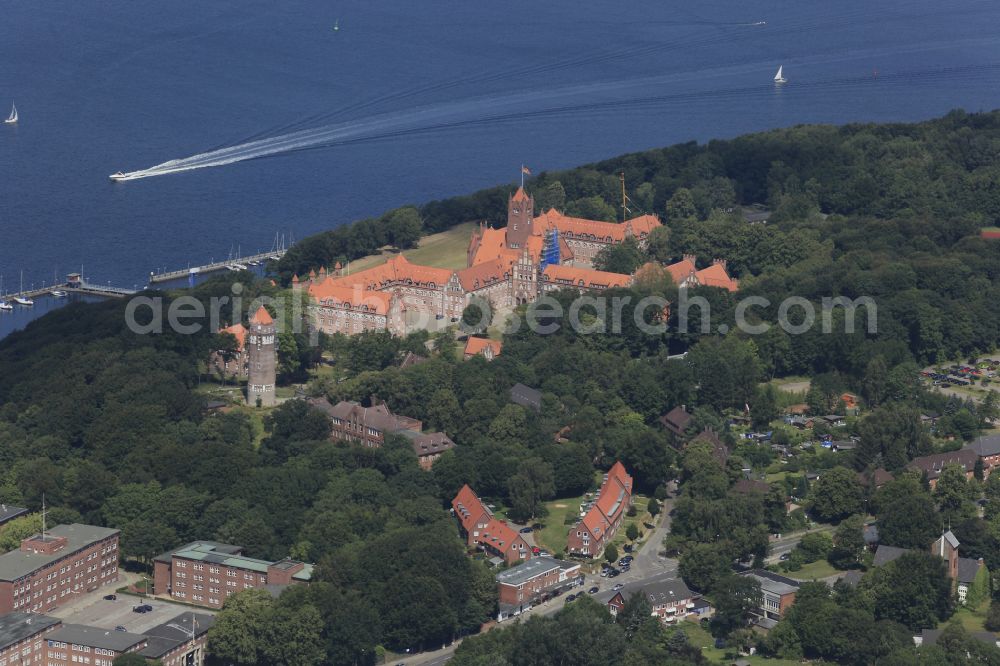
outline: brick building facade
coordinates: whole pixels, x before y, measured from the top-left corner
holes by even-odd
[[[499,620],[518,614],[540,601],[547,595],[555,591],[571,587],[579,582],[581,575],[581,564],[568,562],[548,557],[535,557],[524,563],[499,573],[496,577],[499,599]]]
[[[327,414],[331,421],[331,439],[348,442],[371,448],[383,447],[386,435],[395,434],[409,440],[422,468],[429,471],[434,462],[446,451],[456,447],[455,443],[443,432],[422,432],[422,421],[408,417],[394,414],[384,402],[375,401],[370,408],[353,401],[342,401],[333,406],[324,398],[309,399],[309,404]]]
[[[606,546],[617,532],[632,501],[632,479],[620,462],[616,462],[605,476],[596,501],[579,523],[569,530],[567,541],[567,553],[592,558],[602,554]]]
[[[199,541],[187,544],[176,550],[162,554],[154,559],[154,594],[161,595],[166,594],[181,602],[211,608],[221,608],[228,597],[242,590],[305,583],[311,580],[313,565],[286,559],[275,562],[247,557],[242,554],[242,547],[206,541]]]
[[[46,636],[60,627],[60,620],[40,614],[21,612],[10,612],[0,616],[0,664],[7,666],[46,666]]]
[[[46,663],[50,666],[81,664],[92,666],[112,666],[115,659],[121,655],[142,650],[148,643],[145,635],[109,630],[92,626],[73,624],[65,624],[46,635]]]
[[[509,565],[532,558],[531,548],[518,531],[511,527],[504,521],[495,518],[491,510],[485,505],[471,488],[466,483],[452,501],[452,511],[459,523],[460,530],[470,547],[476,547],[491,555],[500,557]]]
[[[119,530],[78,524],[60,526],[23,540],[19,549],[0,556],[0,614],[14,611],[39,613],[48,611],[75,600],[80,595],[118,581]]]

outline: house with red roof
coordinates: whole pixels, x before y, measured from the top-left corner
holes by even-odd
[[[220,329],[218,333],[232,336],[235,340],[235,347],[231,349],[220,349],[213,352],[210,357],[210,367],[214,368],[224,378],[234,379],[247,377],[249,372],[249,365],[245,353],[245,345],[247,334],[247,329],[241,322],[232,326]]]
[[[518,531],[502,520],[495,518],[492,512],[466,483],[452,501],[452,511],[458,521],[460,530],[470,547],[476,547],[491,555],[502,558],[508,565],[530,559],[532,555],[531,548]]]
[[[464,351],[464,359],[468,360],[478,355],[482,355],[487,361],[491,361],[496,357],[500,355],[502,348],[502,341],[494,340],[472,336],[470,336],[467,341]]]
[[[596,500],[583,516],[579,523],[570,529],[567,540],[567,550],[569,554],[592,558],[600,556],[623,522],[625,515],[633,500],[633,481],[621,462],[616,462],[605,476]]]

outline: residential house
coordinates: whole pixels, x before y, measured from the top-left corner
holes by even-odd
[[[544,556],[534,558],[497,574],[496,579],[499,597],[499,610],[498,621],[514,616],[527,609],[555,591],[570,588],[582,580],[581,565]]]
[[[686,411],[686,405],[679,405],[660,417],[659,421],[664,428],[669,432],[678,437],[682,437],[691,421],[692,415]]]
[[[968,479],[973,478],[975,464],[978,457],[977,452],[969,448],[941,453],[915,458],[907,465],[907,469],[913,469],[926,474],[932,489],[936,486],[937,481],[946,465],[958,465],[962,467]]]
[[[232,326],[219,330],[218,334],[227,334],[235,338],[235,348],[227,350],[217,350],[212,352],[209,362],[211,367],[215,369],[223,378],[232,378],[249,377],[249,361],[245,346],[248,333],[247,328],[241,323],[237,323]]]
[[[539,390],[532,388],[520,383],[516,383],[510,390],[510,398],[513,403],[537,412],[541,411],[542,403],[542,394]]]
[[[942,558],[946,564],[947,575],[951,580],[960,602],[964,604],[968,594],[981,570],[985,569],[985,562],[982,558],[976,559],[960,557],[960,544],[957,537],[948,529],[930,545],[929,550],[931,554]],[[873,562],[873,566],[882,566],[900,557],[904,554],[913,551],[906,549],[883,545],[878,545]]]
[[[911,551],[908,549],[891,546],[883,544],[878,544],[872,563],[874,567],[883,566],[897,559],[903,555]]]
[[[221,608],[228,597],[245,589],[284,587],[292,584],[307,583],[311,580],[314,565],[287,559],[272,562],[243,555],[241,546],[208,541],[196,541],[159,555],[154,560],[154,594],[168,595],[179,602],[216,609]]]
[[[656,580],[635,582],[625,585],[621,590],[615,591],[606,604],[612,616],[616,616],[634,594],[640,594],[646,597],[652,609],[652,614],[656,616],[665,624],[674,624],[693,611],[700,596],[690,590],[680,578],[661,578]]]
[[[593,558],[600,555],[609,541],[613,538],[623,521],[628,508],[632,504],[633,482],[631,477],[620,462],[616,462],[605,476],[596,500],[577,525],[569,529],[567,540],[567,553],[574,555]]]
[[[965,603],[969,592],[975,582],[980,571],[986,569],[985,560],[982,558],[976,558],[958,558],[955,584],[956,582],[956,592],[960,603]]]
[[[842,415],[825,415],[818,418],[829,427],[841,427],[846,425],[846,417]]]
[[[758,625],[767,629],[773,628],[784,615],[794,602],[800,582],[763,569],[755,569],[739,574],[755,579],[761,586],[761,604],[753,613]]]
[[[980,437],[964,448],[973,451],[983,464],[984,474],[984,478],[988,477],[992,470],[1000,466],[1000,435],[985,435]]]
[[[858,478],[860,483],[871,491],[877,490],[881,488],[886,484],[895,478],[892,474],[883,468],[875,468],[877,469],[858,473]]]
[[[710,447],[713,458],[724,468],[727,464],[729,453],[728,447],[724,444],[718,434],[714,432],[711,428],[707,428],[690,441],[685,448],[701,443],[707,443]]]
[[[464,350],[464,359],[468,360],[478,355],[482,355],[487,361],[491,361],[496,357],[500,355],[502,348],[502,341],[494,340],[472,336],[470,336],[467,340]]]
[[[459,523],[460,529],[470,547],[474,546],[483,550],[489,555],[501,557],[509,565],[532,558],[531,548],[519,532],[505,522],[494,517],[493,513],[466,483],[452,501],[452,511]]]
[[[412,446],[421,468],[427,471],[431,470],[434,463],[445,452],[454,448],[456,444],[445,434],[441,432],[421,433],[410,430],[403,430],[397,433],[411,441]]]
[[[46,666],[45,639],[47,635],[61,627],[61,620],[41,614],[24,612],[18,612],[10,612],[0,615],[0,664],[15,666]]]

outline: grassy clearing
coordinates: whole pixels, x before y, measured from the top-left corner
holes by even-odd
[[[809,581],[826,578],[837,574],[841,572],[835,568],[825,560],[817,560],[819,561],[803,565],[801,569],[795,571],[781,572],[785,575],[796,580]]]
[[[698,623],[686,621],[679,624],[679,629],[683,630],[691,644],[701,647],[703,656],[713,664],[730,664],[736,660],[731,657],[735,652],[733,648],[720,649],[714,648],[714,639],[709,632],[702,628]],[[792,666],[800,663],[795,660],[772,659],[759,655],[753,655],[739,658],[748,660],[752,665],[781,666]],[[731,658],[726,658],[728,653]]]
[[[649,535],[653,530],[647,528],[644,524],[653,524],[653,518],[646,510],[649,501],[649,497],[638,494],[634,496],[634,506],[636,509],[636,515],[631,517],[627,515],[615,536],[612,540],[612,544],[616,547],[620,555],[624,554],[623,546],[630,541],[626,537],[626,532],[628,525],[633,524],[637,527],[640,533],[640,537],[634,543],[642,543]]]
[[[571,526],[565,523],[567,517],[577,518],[579,514],[579,507],[585,496],[560,499],[545,503],[548,512],[547,516],[542,520],[543,528],[534,534],[537,545],[553,553],[557,554],[565,551],[567,544],[567,535]]]
[[[984,625],[990,604],[990,599],[985,599],[978,608],[964,607],[960,607],[953,616],[952,621],[957,620],[969,632],[979,632],[986,631]]]
[[[407,259],[414,263],[441,268],[458,269],[466,267],[468,246],[471,235],[477,225],[473,223],[465,223],[440,233],[427,236],[421,239],[418,247],[402,253]],[[381,265],[397,253],[384,249],[377,255],[372,255],[350,262],[350,271],[355,272]]]

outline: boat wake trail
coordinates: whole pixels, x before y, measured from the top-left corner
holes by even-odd
[[[489,126],[541,118],[566,117],[575,118],[606,113],[612,110],[670,109],[691,110],[706,102],[740,101],[744,103],[764,100],[774,95],[774,86],[766,84],[752,86],[682,91],[678,85],[690,76],[673,75],[590,84],[531,92],[469,99],[372,116],[364,120],[347,121],[288,132],[165,162],[148,168],[112,176],[115,181],[135,180],[184,172],[301,151],[453,130],[466,127]],[[941,80],[967,79],[982,81],[1000,76],[1000,63],[886,74],[878,78],[877,85],[891,88],[900,85],[932,84]],[[794,89],[803,93],[821,94],[846,91],[856,86],[877,84],[868,76],[795,83]],[[650,90],[671,90],[678,91],[651,95]],[[748,65],[747,70],[756,71],[760,66]]]

